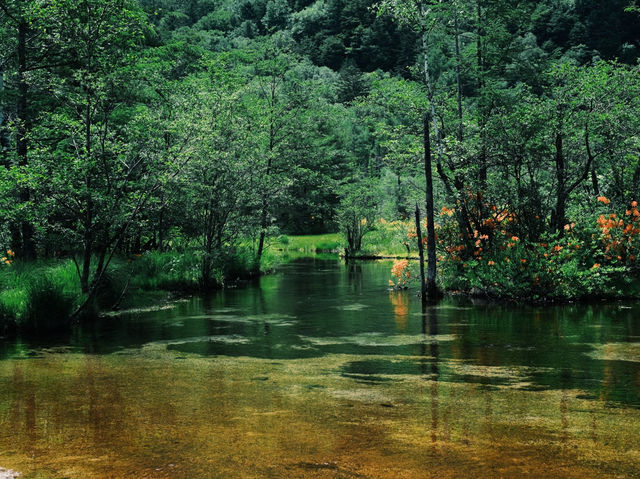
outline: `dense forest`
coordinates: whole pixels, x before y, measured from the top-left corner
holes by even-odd
[[[0,329],[23,323],[36,325],[118,305],[126,291],[136,289],[214,287],[270,269],[273,259],[270,246],[286,244],[289,236],[342,232],[346,257],[368,254],[427,257],[425,288],[471,291],[488,296],[535,299],[633,295],[640,251],[640,12],[630,0],[520,0],[381,0],[0,0],[0,249]],[[392,284],[402,288],[413,275],[409,261],[399,261],[393,269]],[[44,321],[37,308],[50,312]]]

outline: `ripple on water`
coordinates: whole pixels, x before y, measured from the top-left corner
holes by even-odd
[[[193,343],[203,343],[208,342],[212,343],[235,344],[247,344],[251,342],[249,338],[239,335],[216,335],[212,336],[203,336],[166,340],[154,341],[146,344],[142,347],[151,348],[159,346],[175,346]]]
[[[617,361],[640,362],[640,343],[636,342],[632,343],[616,343],[592,344],[593,349],[594,350],[586,354],[590,357],[597,360]]]
[[[414,335],[386,335],[383,333],[363,333],[358,335],[339,337],[319,337],[299,336],[301,340],[316,346],[351,345],[370,347],[390,347],[405,346],[454,341],[455,335],[424,335],[420,334]]]
[[[335,308],[343,311],[360,311],[370,307],[369,305],[358,303],[351,303],[353,304],[349,304],[338,306]]]

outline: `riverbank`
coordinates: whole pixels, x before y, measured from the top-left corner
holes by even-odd
[[[448,295],[468,296],[493,302],[538,304],[627,300],[640,300],[639,270],[633,257],[626,260],[606,259],[606,251],[598,249],[597,244],[586,245],[573,233],[546,243],[529,243],[514,237],[493,240],[503,241],[504,245],[498,244],[492,251],[487,246],[484,238],[475,241],[480,244],[465,260],[461,246],[438,245],[438,287]],[[394,260],[396,264],[389,268],[389,279],[396,285],[419,291],[419,257],[409,222],[391,222],[379,221],[375,231],[365,236],[362,251],[348,259],[357,261]],[[275,262],[284,261],[288,255],[303,255],[329,252],[344,256],[345,239],[339,234],[277,238],[272,246]]]
[[[438,287],[447,294],[471,296],[493,302],[522,302],[533,304],[622,300],[637,300],[640,296],[640,284],[635,263],[623,262],[601,265],[593,262],[598,252],[584,253],[576,239],[569,237],[551,244],[529,244],[513,238],[502,248],[463,260],[459,248],[440,247],[438,253]],[[0,336],[20,331],[44,331],[70,329],[69,317],[86,299],[80,288],[76,266],[71,258],[30,263],[12,262],[0,266]],[[126,308],[154,305],[181,295],[202,292],[200,258],[191,251],[176,252],[147,252],[143,254],[117,258],[113,263],[95,300],[85,312],[87,317],[94,317],[102,312]],[[320,235],[294,236],[281,235],[269,241],[259,269],[255,268],[249,246],[245,252],[220,258],[213,272],[213,280],[205,290],[234,286],[263,274],[277,270],[278,266],[300,257],[335,258],[344,253],[345,240],[338,232]],[[365,237],[362,252],[349,260],[395,260],[395,265],[389,267],[390,284],[418,291],[419,262],[409,223],[395,222],[388,223],[381,220],[376,229]]]
[[[227,255],[213,270],[212,281],[205,286],[201,281],[201,262],[197,255],[190,251],[176,252],[154,252],[115,258],[103,280],[95,299],[83,312],[84,317],[95,317],[103,312],[134,307],[142,307],[173,299],[178,296],[192,294],[205,290],[214,290],[254,278],[257,274],[248,255]],[[81,290],[76,264],[71,258],[52,260],[43,260],[35,262],[11,262],[0,267],[0,336],[18,332],[43,332],[69,329],[71,325],[70,317],[85,301],[87,297]]]

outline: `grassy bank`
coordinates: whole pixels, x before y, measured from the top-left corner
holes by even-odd
[[[13,261],[0,265],[0,335],[18,331],[38,331],[65,330],[71,326],[69,317],[86,300],[86,296],[81,290],[76,266],[71,258],[32,262]],[[165,291],[176,293],[196,292],[203,289],[201,282],[201,260],[192,250],[178,252],[148,252],[140,255],[116,258],[105,275],[95,299],[88,307],[85,314],[90,317],[102,311],[139,304],[144,297],[151,297],[150,292]],[[219,254],[213,261],[214,265],[212,273],[213,283],[207,285],[208,290],[222,287],[227,283],[250,278],[254,273],[253,255],[247,251]]]
[[[346,246],[346,241],[342,233],[328,233],[320,235],[292,236],[282,235],[272,240],[266,258],[267,264],[272,258],[277,260],[285,256],[306,255],[320,253],[334,253],[343,254]],[[370,257],[396,257],[417,256],[416,252],[406,248],[406,234],[407,224],[400,222],[387,222],[383,220],[378,222],[375,230],[367,234],[363,240],[363,247],[357,256]]]
[[[480,235],[467,245],[462,244],[452,228],[447,229],[445,221],[439,228],[438,255],[438,285],[444,292],[468,294],[497,300],[526,301],[587,301],[597,299],[640,299],[640,268],[637,237],[626,225],[605,224],[609,229],[603,236],[598,228],[570,226],[563,235],[550,236],[537,242],[523,240],[503,230],[489,236]],[[378,220],[375,230],[365,236],[359,258],[397,258],[396,264],[389,269],[390,280],[398,286],[418,289],[419,266],[417,261],[407,261],[403,258],[418,258],[416,238],[412,222]],[[272,263],[283,262],[297,255],[307,255],[325,251],[344,252],[345,240],[339,233],[326,235],[281,237],[274,241],[268,255]],[[616,248],[613,255],[611,234],[614,228],[632,232],[613,244]]]

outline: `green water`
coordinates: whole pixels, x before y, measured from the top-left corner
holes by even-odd
[[[94,354],[107,354],[152,343],[164,343],[171,350],[208,356],[245,356],[278,360],[317,357],[333,354],[390,355],[394,360],[371,359],[349,363],[342,373],[364,381],[375,381],[380,374],[437,374],[440,381],[478,382],[489,384],[530,381],[530,388],[579,388],[596,397],[640,408],[640,304],[575,305],[522,307],[475,304],[467,300],[446,300],[422,312],[420,300],[411,291],[391,292],[386,289],[390,266],[389,262],[366,262],[348,265],[336,260],[301,259],[283,267],[278,274],[263,278],[259,285],[227,290],[206,298],[194,298],[169,305],[165,309],[127,313],[107,317],[93,327],[80,329],[71,338],[53,338],[48,341],[3,343],[2,357],[35,356],[43,348],[66,346],[69,351]],[[518,368],[518,377],[486,378],[458,368],[461,359],[466,364]],[[609,359],[603,349],[614,343],[619,354]]]
[[[440,444],[439,459],[465,448],[476,438],[475,455],[489,448],[500,452],[493,461],[474,465],[480,475],[510,456],[508,442],[520,440],[531,461],[554,465],[545,475],[572,478],[574,464],[632,478],[640,459],[634,452],[634,431],[640,430],[640,304],[573,305],[532,307],[486,305],[463,299],[448,299],[424,309],[412,291],[388,291],[390,262],[364,262],[346,265],[337,259],[297,259],[256,284],[147,309],[119,312],[79,329],[69,336],[35,340],[23,339],[0,342],[0,429],[13,428],[21,433],[0,435],[0,467],[13,467],[50,477],[141,477],[141,470],[157,471],[146,477],[234,477],[220,465],[201,468],[208,456],[186,439],[193,430],[202,430],[204,444],[218,435],[223,424],[231,431],[254,431],[256,422],[228,427],[229,416],[247,414],[214,409],[217,402],[271,414],[284,408],[293,428],[326,428],[331,438],[351,420],[362,420],[363,411],[343,408],[364,407],[370,423],[389,422],[383,429],[397,458],[423,443]],[[275,459],[271,470],[253,476],[240,473],[237,477],[348,477],[332,460],[339,453],[319,439],[291,458],[282,448],[284,421],[268,428]],[[145,438],[159,436],[156,447],[164,451],[166,435],[174,434],[182,452],[184,474],[146,464],[155,453],[119,436],[119,427]],[[368,459],[364,451],[372,451],[369,437],[358,428],[352,455],[338,456],[363,477],[415,477],[412,463],[398,471],[387,465],[366,469],[381,459]],[[159,416],[182,417],[172,434],[133,416],[132,410],[147,405]],[[224,399],[211,397],[208,418],[184,410],[194,394],[207,396],[224,383]],[[79,446],[84,455],[74,463],[63,441],[73,444],[89,430],[93,431],[92,445]],[[104,465],[92,467],[85,461],[108,446],[116,472]],[[542,455],[556,447],[565,448],[572,439],[575,452],[557,464]],[[87,406],[73,391],[86,388],[88,369],[93,390],[104,388]],[[421,417],[410,412],[420,410],[431,432],[423,437],[413,422]],[[108,420],[96,424],[91,409],[108,410]],[[441,477],[460,474],[448,463],[438,470]],[[501,476],[531,475],[522,470],[502,469]],[[601,446],[610,459],[595,459],[589,455]],[[409,446],[398,443],[398,433],[411,438]],[[315,407],[342,412],[326,417]],[[618,431],[615,441],[602,432],[614,428]],[[497,438],[495,431],[501,427],[510,430]],[[114,418],[130,418],[126,427]]]

